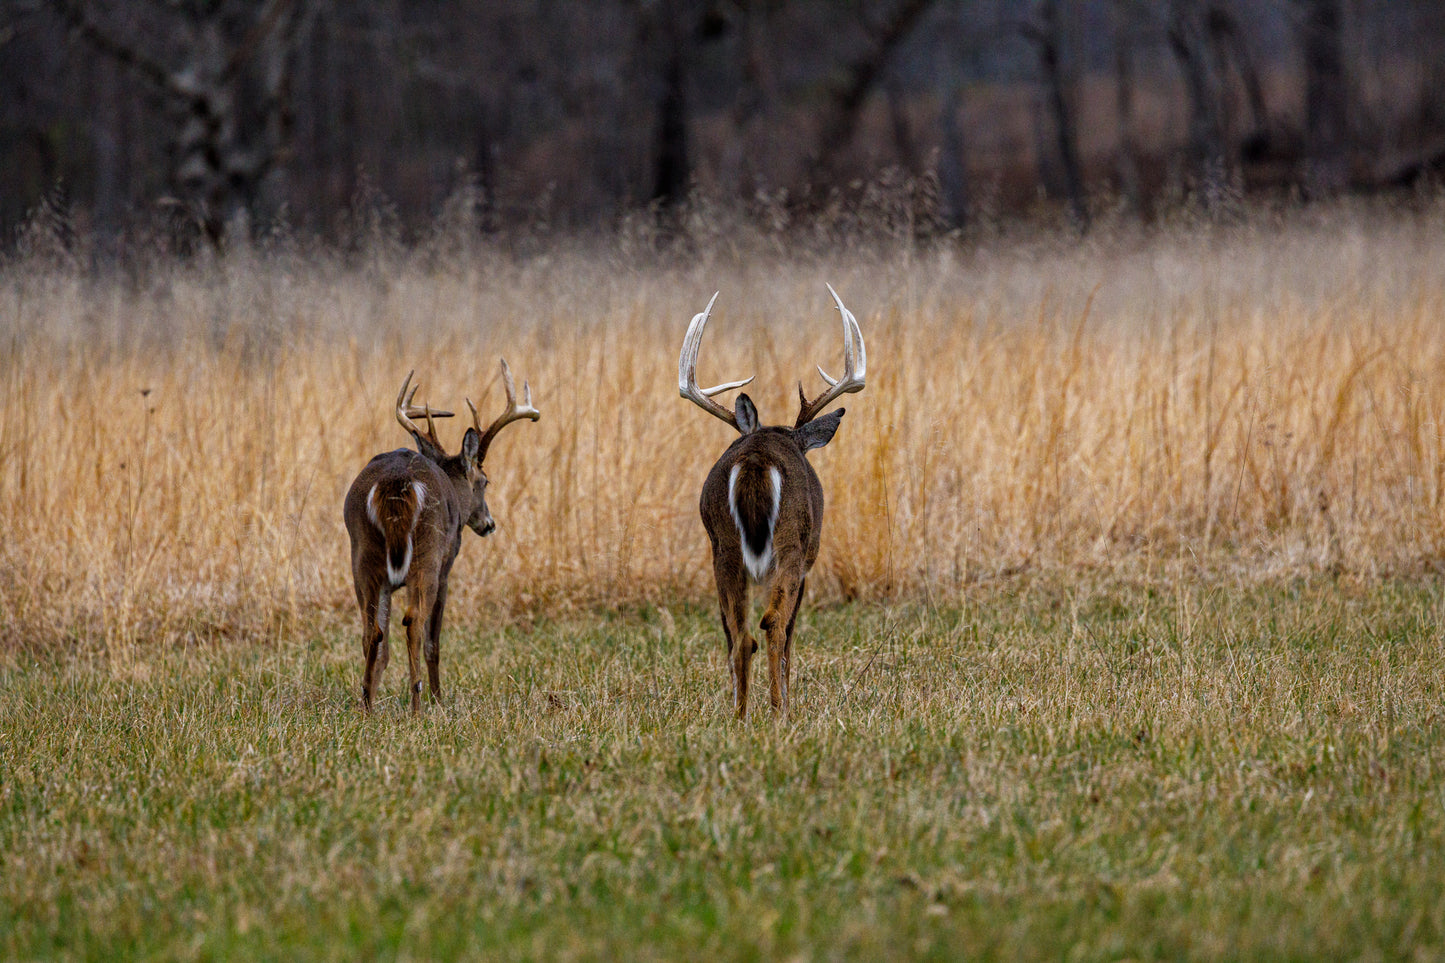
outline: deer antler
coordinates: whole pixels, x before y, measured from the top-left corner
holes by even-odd
[[[866,364],[866,350],[861,330],[852,312],[846,307],[829,283],[828,288],[843,319],[845,370],[841,380],[832,378],[819,365],[817,370],[830,387],[816,399],[809,402],[800,381],[799,385],[800,411],[794,427],[800,427],[814,419],[824,407],[842,394],[861,391],[865,386]]]
[[[516,401],[514,381],[508,363],[502,358],[501,367],[508,408],[483,431],[480,424],[476,408],[468,397],[466,402],[471,412],[474,426],[481,435],[481,439],[477,459],[479,463],[484,460],[491,442],[504,426],[520,419],[538,420],[540,413],[532,404],[529,382],[524,381],[524,402],[519,406]]]
[[[699,388],[696,378],[696,368],[703,332],[719,292],[712,297],[704,311],[694,316],[687,331],[679,361],[679,387],[680,395],[732,426],[738,428],[735,414],[712,400],[712,396],[747,384],[754,380],[754,376],[739,381],[724,383],[708,389]]]
[[[453,417],[453,412],[432,409],[428,403],[418,407],[412,403],[420,384],[411,387],[411,380],[414,374],[414,368],[408,375],[398,395],[395,414],[399,424],[416,438],[419,444],[429,443],[441,452],[442,447],[436,435],[433,418]],[[411,419],[424,416],[427,420],[427,431],[424,436],[420,429]]]

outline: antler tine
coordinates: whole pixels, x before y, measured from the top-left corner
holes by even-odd
[[[414,427],[411,423],[407,414],[407,410],[410,406],[410,400],[407,394],[414,372],[413,368],[408,374],[397,397],[396,406],[396,416],[400,424],[409,431],[413,431]],[[414,397],[415,388],[411,392]]]
[[[508,407],[482,434],[478,457],[479,462],[483,460],[492,441],[502,428],[515,421],[525,419],[536,421],[540,416],[540,411],[533,406],[529,382],[524,380],[524,399],[522,404],[517,404],[514,381],[508,363],[502,358],[501,369]],[[475,407],[467,398],[467,403],[472,412],[474,423],[480,432],[480,426]]]
[[[704,311],[694,315],[687,331],[679,360],[679,390],[680,396],[692,401],[704,410],[734,427],[738,427],[735,414],[711,399],[715,395],[749,384],[754,380],[755,375],[739,381],[726,382],[705,390],[699,386],[696,379],[696,370],[702,337],[713,306],[720,292],[715,292]]]
[[[842,394],[861,391],[865,387],[866,365],[866,348],[860,327],[854,315],[845,306],[831,284],[826,285],[834,300],[842,318],[844,338],[845,370],[842,379],[833,379],[818,365],[817,370],[830,387],[814,401],[808,402],[800,382],[799,388],[800,410],[795,427],[800,427],[813,419],[824,407]]]
[[[426,440],[440,450],[441,446],[435,431],[434,418],[453,417],[453,412],[433,409],[427,404],[418,407],[412,403],[421,384],[410,384],[415,372],[413,368],[408,374],[398,395],[395,415],[400,425],[419,440]],[[424,434],[412,420],[417,417],[425,417],[427,421],[427,430]]]
[[[844,327],[845,379],[851,377],[857,379],[858,385],[848,390],[855,391],[861,390],[866,372],[866,349],[856,317],[845,306],[830,284],[826,284],[840,312]],[[818,365],[818,372],[831,387],[839,384],[838,380],[831,377]]]
[[[513,378],[509,367],[505,359],[501,359],[501,365],[505,388],[509,404],[515,413],[513,420],[524,417],[534,421],[540,417],[540,411],[533,406],[529,381],[524,379],[523,403],[520,407],[515,404],[515,390]]]

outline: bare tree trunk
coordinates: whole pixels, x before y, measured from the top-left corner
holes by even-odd
[[[95,17],[85,0],[59,0],[60,10],[70,27],[96,50],[142,77],[164,97],[172,124],[170,181],[178,199],[185,204],[209,241],[219,246],[233,224],[248,224],[251,212],[265,190],[267,180],[289,151],[292,119],[290,76],[304,0],[266,0],[238,38],[228,28],[233,11],[220,4],[203,8],[186,7],[172,18],[170,26],[186,40],[183,62],[170,65],[147,51],[141,43]]]
[[[1418,113],[1423,117],[1428,128],[1427,137],[1434,138],[1445,133],[1445,5],[1435,0],[1415,0],[1412,20],[1419,47],[1415,54],[1419,63],[1421,86]]]
[[[1141,217],[1145,215],[1139,172],[1138,159],[1139,154],[1135,128],[1134,105],[1134,72],[1133,49],[1135,41],[1132,28],[1131,5],[1127,0],[1115,0],[1112,9],[1115,31],[1114,45],[1116,86],[1116,108],[1119,137],[1115,166],[1116,176],[1121,192],[1132,210]]]
[[[897,0],[878,21],[873,33],[873,42],[867,51],[847,67],[843,82],[833,88],[822,110],[823,120],[811,161],[808,180],[812,184],[825,184],[835,179],[839,172],[838,159],[852,140],[863,104],[894,53],[935,0]]]
[[[907,116],[907,103],[904,89],[895,71],[888,71],[884,85],[887,100],[894,150],[900,165],[911,176],[916,177],[922,174],[921,154]]]
[[[107,62],[92,62],[87,67],[96,83],[95,123],[93,136],[95,172],[93,199],[93,213],[94,225],[102,247],[108,255],[110,243],[119,227],[121,209],[120,192],[122,155],[121,108],[111,73],[117,68]]]
[[[938,174],[947,223],[952,227],[963,227],[969,217],[970,198],[968,181],[966,145],[959,117],[962,101],[962,84],[954,83],[948,91],[942,108],[941,129],[941,144],[938,165]]]
[[[500,177],[498,161],[499,148],[496,117],[498,113],[484,96],[475,108],[476,126],[474,167],[477,173],[477,186],[480,191],[478,217],[481,230],[486,233],[494,233],[501,228],[498,200]]]
[[[657,112],[657,125],[653,151],[654,163],[654,178],[652,199],[667,207],[676,206],[686,199],[690,181],[686,98],[682,42],[673,29],[671,49],[662,72]]]
[[[1243,138],[1250,151],[1259,151],[1268,135],[1268,117],[1262,82],[1248,49],[1238,20],[1230,10],[1217,3],[1211,3],[1206,12],[1209,35],[1215,58],[1222,71],[1227,63],[1232,63],[1244,89],[1246,106],[1249,112],[1249,123]]]
[[[1203,24],[1203,13],[1198,0],[1173,0],[1170,12],[1168,35],[1170,47],[1180,65],[1189,101],[1189,147],[1191,166],[1199,196],[1208,210],[1217,210],[1224,198],[1229,166],[1226,153],[1218,73]]]
[[[740,0],[736,6],[741,81],[734,95],[730,113],[733,136],[729,138],[719,162],[719,179],[726,189],[739,196],[748,196],[758,185],[758,173],[752,156],[753,138],[757,120],[767,118],[771,113],[775,95],[774,58],[767,49],[766,40],[769,27],[769,3],[753,0]]]
[[[1064,176],[1071,216],[1078,229],[1086,232],[1090,227],[1073,113],[1069,105],[1060,64],[1061,31],[1058,0],[1043,0],[1037,11],[1037,22],[1025,26],[1024,34],[1038,46],[1041,70],[1045,83],[1049,108],[1054,123],[1055,143]]]
[[[631,0],[630,5],[635,27],[635,55],[643,92],[653,108],[653,125],[649,154],[651,183],[647,197],[665,213],[680,205],[686,198],[691,182],[688,130],[687,76],[685,69],[698,33],[699,19],[703,12],[695,3],[679,0],[654,4],[638,0]]]
[[[1303,43],[1306,87],[1306,134],[1307,166],[1304,177],[1306,188],[1312,196],[1326,196],[1344,189],[1347,178],[1347,82],[1344,56],[1341,0],[1303,0],[1305,8]]]

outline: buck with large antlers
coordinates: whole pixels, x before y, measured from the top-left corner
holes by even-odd
[[[748,394],[739,394],[732,412],[711,399],[714,395],[751,383],[753,377],[704,389],[697,384],[696,369],[701,340],[717,294],[690,323],[679,360],[679,393],[741,433],[710,470],[701,493],[700,512],[712,545],[713,565],[734,688],[734,707],[739,719],[746,716],[750,661],[757,648],[748,626],[750,584],[767,585],[767,605],[759,626],[767,637],[772,707],[785,714],[788,710],[792,636],[808,573],[819,551],[824,502],[823,486],[805,456],[808,451],[828,444],[846,412],[842,407],[819,418],[819,413],[841,394],[863,390],[866,367],[865,346],[857,320],[828,285],[843,321],[845,372],[840,380],[817,368],[829,387],[810,402],[799,383],[800,410],[793,427],[760,426],[758,413]]]
[[[409,373],[397,398],[395,418],[416,440],[417,450],[401,449],[374,456],[353,482],[344,503],[344,516],[351,543],[354,586],[363,621],[363,708],[370,712],[373,693],[389,660],[388,628],[392,593],[404,586],[408,589],[403,623],[406,628],[413,714],[420,711],[421,676],[420,659],[424,649],[433,701],[440,701],[439,640],[450,572],[459,550],[463,525],[483,537],[496,528],[484,497],[489,480],[482,466],[490,445],[502,427],[520,419],[538,420],[540,413],[531,403],[530,385],[524,382],[524,402],[517,404],[512,374],[505,360],[501,364],[508,408],[484,430],[470,399],[466,399],[474,425],[466,430],[459,454],[448,456],[436,437],[434,420],[454,413],[412,404],[417,390]],[[411,419],[426,417],[426,433]]]

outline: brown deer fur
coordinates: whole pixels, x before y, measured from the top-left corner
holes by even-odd
[[[358,604],[364,621],[362,698],[364,707],[370,711],[373,693],[389,660],[388,627],[392,592],[406,587],[403,625],[406,629],[413,711],[419,711],[421,684],[419,659],[424,649],[433,701],[440,701],[439,642],[449,574],[460,548],[463,523],[484,537],[496,528],[484,499],[487,479],[479,464],[472,464],[465,441],[462,454],[439,461],[406,448],[375,456],[355,479],[346,499],[344,513],[351,542],[352,569]],[[471,452],[475,451],[475,433],[468,429]]]
[[[728,448],[705,478],[700,501],[700,513],[712,546],[713,564],[734,687],[734,707],[740,719],[746,714],[750,661],[758,646],[748,629],[749,585],[766,585],[767,603],[759,626],[767,639],[771,703],[774,709],[787,712],[792,661],[791,641],[808,574],[819,553],[824,505],[823,487],[804,454],[831,441],[845,411],[841,408],[798,429],[782,427],[757,427],[757,415],[746,393],[737,399],[738,423],[752,427]]]
[[[510,372],[502,362],[509,408],[483,433],[473,411],[473,427],[466,430],[459,453],[448,456],[437,441],[431,418],[449,417],[451,413],[411,406],[405,383],[397,404],[397,420],[413,435],[419,450],[399,449],[374,456],[353,481],[344,502],[344,517],[350,540],[354,587],[363,622],[363,656],[362,701],[364,710],[371,710],[373,695],[389,660],[388,628],[392,593],[406,588],[403,624],[406,630],[413,714],[420,710],[420,658],[425,655],[432,701],[440,701],[439,643],[450,572],[459,551],[463,525],[486,537],[496,526],[485,500],[488,479],[482,464],[493,436],[511,420],[539,417],[531,406],[529,386],[524,405],[516,405]],[[410,418],[427,416],[429,430],[423,434]]]
[[[711,543],[714,572],[733,683],[734,706],[738,719],[746,716],[750,662],[758,646],[748,629],[750,585],[765,585],[767,604],[759,626],[767,639],[772,707],[788,713],[793,634],[807,576],[819,552],[824,503],[822,486],[805,453],[829,443],[846,412],[841,408],[820,417],[820,412],[839,395],[864,389],[866,349],[856,320],[829,286],[843,321],[845,372],[837,381],[818,369],[830,387],[810,402],[799,385],[800,409],[793,427],[761,426],[755,406],[746,393],[738,396],[733,412],[712,400],[714,395],[752,382],[751,378],[702,389],[695,379],[702,336],[717,295],[691,320],[679,359],[679,393],[741,433],[709,471],[701,491],[700,514]]]

